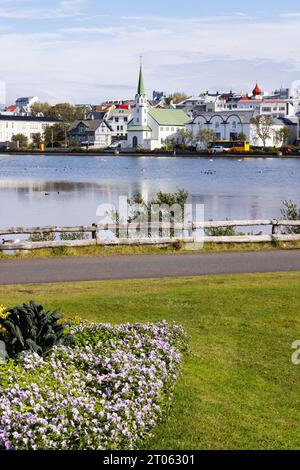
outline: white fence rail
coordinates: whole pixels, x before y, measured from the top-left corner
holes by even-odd
[[[163,223],[159,224],[132,224],[108,225],[94,224],[90,226],[77,226],[71,227],[67,226],[25,227],[16,227],[0,228],[0,251],[32,250],[46,248],[97,246],[124,245],[164,245],[171,244],[179,240],[185,243],[195,243],[197,231],[202,230],[243,227],[255,227],[270,226],[270,234],[264,234],[250,235],[238,234],[231,236],[221,235],[210,235],[204,234],[203,243],[243,243],[286,242],[300,241],[300,234],[292,233],[288,234],[282,233],[285,227],[300,228],[300,220],[295,221],[274,219],[268,220],[212,221],[200,223],[176,224]],[[82,234],[83,239],[78,238],[73,240],[64,239],[58,240],[33,241],[36,234]],[[7,235],[30,235],[32,240],[13,240],[7,239]],[[145,232],[138,237],[130,238],[130,232],[137,229]],[[115,232],[116,236],[109,238],[103,234],[110,231]],[[174,236],[164,236],[164,230],[171,230]]]

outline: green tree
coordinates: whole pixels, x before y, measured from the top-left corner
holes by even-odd
[[[288,127],[286,126],[276,131],[275,132],[275,137],[276,145],[284,145],[288,144],[289,140],[292,138],[293,134],[292,130]]]
[[[28,137],[23,134],[19,133],[12,136],[12,140],[11,140],[14,145],[15,148],[23,150],[23,149],[27,149],[28,145]]]
[[[41,133],[36,133],[32,135],[32,140],[33,144],[35,147],[39,147],[39,146],[43,141],[43,139]]]
[[[196,144],[197,146],[199,142],[205,146],[205,149],[208,149],[209,145],[209,143],[216,140],[216,135],[215,130],[202,128],[203,129],[200,129],[195,139]]]
[[[239,132],[238,139],[239,141],[243,142],[247,142],[247,140],[248,140],[246,135],[242,132],[240,134]]]
[[[164,99],[166,100],[165,101],[166,105],[170,105],[172,101],[175,104],[177,104],[187,99],[189,97],[183,92],[175,92]]]
[[[79,120],[84,119],[86,111],[85,107],[82,106],[78,107],[68,103],[60,103],[50,108],[49,112],[49,116],[58,119],[62,120],[64,123],[69,124],[73,123],[75,120]]]
[[[67,125],[63,123],[57,123],[52,126],[47,126],[47,127],[44,132],[44,139],[46,146],[52,146],[52,143],[55,147],[59,146],[64,145],[66,141],[66,134],[68,126],[69,125]]]
[[[31,112],[32,116],[36,116],[40,114],[43,114],[44,116],[48,116],[51,108],[51,106],[49,103],[45,102],[35,102],[31,107]]]

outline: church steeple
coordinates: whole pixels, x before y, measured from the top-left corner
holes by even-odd
[[[140,66],[139,82],[138,85],[138,89],[137,94],[140,96],[145,96],[144,78],[143,76],[142,63]]]

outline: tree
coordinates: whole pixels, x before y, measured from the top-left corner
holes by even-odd
[[[38,116],[39,114],[43,114],[44,116],[48,116],[51,108],[51,106],[49,103],[45,102],[37,102],[33,104],[30,109],[32,116]]]
[[[23,134],[19,133],[12,136],[12,142],[17,149],[27,149],[28,145],[28,137]]]
[[[272,127],[274,123],[272,117],[273,116],[265,115],[260,115],[251,119],[251,124],[254,125],[257,137],[262,141],[263,145],[263,147],[266,147],[267,143],[268,140],[271,139],[272,135]]]
[[[57,123],[52,126],[49,126],[45,129],[44,134],[44,139],[46,146],[52,146],[52,144],[55,146],[59,146],[65,143],[66,139],[66,132],[67,128],[66,124],[62,123]]]
[[[60,103],[50,108],[49,112],[49,116],[58,119],[62,120],[64,123],[69,124],[73,123],[75,120],[79,120],[84,119],[86,111],[85,107],[81,106],[77,107],[68,103]]]
[[[216,140],[216,135],[215,130],[202,128],[202,130],[201,128],[195,138],[196,144],[196,146],[199,142],[202,143],[205,147],[205,149],[207,149],[209,145],[210,142]]]
[[[193,139],[193,133],[191,130],[185,129],[179,129],[177,133],[180,139],[183,146],[186,147],[189,142],[190,144]]]
[[[247,140],[248,140],[246,135],[242,132],[240,134],[239,132],[238,139],[239,141],[243,142],[247,142]]]
[[[39,146],[43,141],[43,139],[41,133],[36,133],[32,135],[32,141],[35,147],[39,147]]]
[[[189,97],[183,92],[175,92],[164,99],[166,100],[165,101],[166,105],[170,105],[172,101],[175,104],[177,104],[187,99]]]
[[[284,145],[288,144],[289,140],[292,138],[293,134],[292,130],[288,127],[284,127],[276,131],[275,132],[275,139],[276,145]]]

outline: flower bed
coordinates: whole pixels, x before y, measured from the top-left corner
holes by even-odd
[[[6,449],[51,449],[62,450],[135,449],[148,436],[161,418],[171,398],[174,385],[180,373],[183,353],[187,350],[187,336],[181,327],[163,322],[155,324],[143,324],[114,326],[84,322],[72,328],[71,333],[75,339],[75,346],[56,346],[49,356],[42,357],[32,352],[22,353],[18,361],[10,361],[0,366],[0,445]]]

